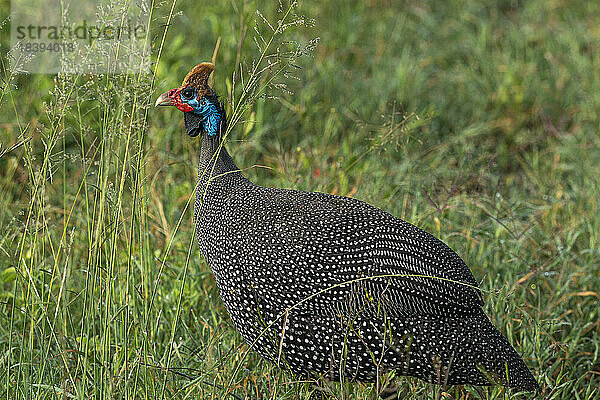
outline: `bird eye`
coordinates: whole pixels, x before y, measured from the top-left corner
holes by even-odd
[[[195,95],[195,89],[189,87],[184,89],[181,92],[181,97],[186,100],[188,100],[192,99]]]

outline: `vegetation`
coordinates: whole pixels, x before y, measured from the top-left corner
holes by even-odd
[[[215,87],[236,119],[228,138],[230,152],[252,181],[265,185],[342,194],[365,200],[438,236],[464,258],[485,293],[485,309],[495,326],[506,335],[538,378],[544,399],[592,399],[600,397],[600,124],[600,3],[584,1],[342,1],[305,2],[293,8],[285,21],[297,21],[285,31],[274,35],[266,21],[275,27],[289,6],[247,1],[207,2],[185,1],[156,3],[151,13],[152,70],[130,75],[17,75],[7,66],[8,24],[3,24],[0,116],[0,397],[7,399],[224,399],[229,398],[308,399],[312,386],[266,362],[248,348],[232,326],[212,276],[195,243],[190,201],[194,188],[199,141],[186,136],[180,111],[153,110],[153,100],[164,91],[177,86],[193,64],[212,59],[217,41]],[[514,395],[502,388],[439,388],[411,378],[398,378],[403,399],[505,399]],[[245,93],[240,73],[247,78],[270,37],[276,38],[266,52],[288,68],[273,79],[275,67],[258,76],[253,88]],[[369,398],[374,389],[369,385],[324,383],[330,398]]]

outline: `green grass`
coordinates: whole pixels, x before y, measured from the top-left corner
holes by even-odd
[[[319,36],[314,54],[299,58],[298,80],[281,77],[293,93],[268,89],[269,98],[246,104],[229,136],[229,151],[250,179],[259,184],[349,195],[367,201],[440,237],[465,259],[485,293],[485,311],[521,354],[539,381],[544,399],[594,399],[600,395],[600,134],[600,3],[583,1],[374,1],[358,2],[305,2],[295,11],[316,21],[288,29],[280,40],[296,40],[302,45]],[[3,67],[0,122],[0,398],[13,399],[160,399],[241,398],[308,399],[309,386],[257,357],[236,333],[221,302],[211,272],[197,251],[188,201],[194,190],[199,141],[184,134],[182,114],[175,110],[155,110],[151,104],[160,93],[178,85],[193,64],[211,59],[217,38],[222,37],[216,60],[215,88],[225,99],[242,94],[240,81],[231,89],[237,60],[249,63],[261,56],[253,41],[255,20],[267,39],[257,8],[272,22],[279,18],[276,7],[236,0],[230,3],[185,1],[157,4],[152,16],[153,61],[158,63],[157,74],[75,76],[15,75]],[[511,397],[503,388],[450,388],[447,393],[412,378],[399,378],[403,398],[502,399]],[[368,398],[373,389],[370,385],[328,385],[333,398]],[[9,48],[8,25],[2,26],[2,63]],[[170,18],[164,46],[160,41]]]

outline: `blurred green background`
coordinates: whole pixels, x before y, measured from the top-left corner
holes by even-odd
[[[305,46],[318,37],[314,51],[295,60],[294,76],[278,78],[288,89],[268,88],[267,97],[248,105],[229,138],[228,149],[248,177],[258,184],[347,195],[369,202],[436,235],[462,256],[485,292],[485,312],[521,354],[539,382],[545,399],[593,399],[600,395],[600,284],[599,215],[600,3],[584,1],[333,1],[301,1],[289,17],[299,22],[276,38],[275,44]],[[200,139],[186,136],[180,111],[152,108],[156,96],[178,85],[194,64],[211,59],[219,37],[214,86],[224,102],[241,95],[240,75],[261,55],[254,42],[271,35],[261,15],[274,24],[282,17],[279,3],[233,0],[229,2],[182,1],[153,3],[151,19],[152,61],[159,66],[141,74],[61,76],[16,74],[8,67],[9,23],[2,25],[2,89],[0,113],[0,396],[7,399],[206,398],[310,398],[311,386],[261,360],[237,335],[219,298],[214,279],[196,247],[189,199],[194,189]],[[437,388],[412,378],[400,378],[401,398],[501,399],[512,395],[501,388]],[[370,385],[325,384],[329,398],[369,398],[374,390]],[[2,19],[9,16],[10,4],[3,2]]]

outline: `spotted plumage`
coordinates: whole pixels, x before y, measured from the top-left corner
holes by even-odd
[[[162,94],[156,105],[176,105],[181,103],[194,109],[184,113],[187,132],[192,136],[203,132],[194,217],[199,248],[213,272],[222,298],[234,324],[245,340],[264,357],[302,376],[372,382],[381,374],[393,370],[398,374],[414,376],[429,382],[452,385],[457,384],[488,385],[491,381],[530,391],[537,390],[537,383],[518,354],[492,324],[482,310],[482,298],[473,275],[458,255],[438,239],[410,224],[356,199],[319,193],[261,187],[247,180],[239,170],[221,142],[226,125],[223,108],[207,83],[206,64],[200,64],[202,76],[194,76],[193,69],[179,89]],[[188,100],[177,94],[192,86],[198,95]]]

